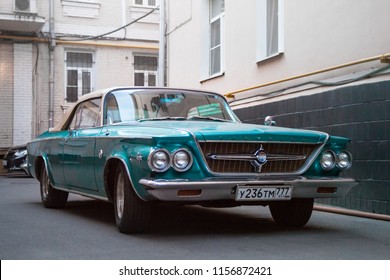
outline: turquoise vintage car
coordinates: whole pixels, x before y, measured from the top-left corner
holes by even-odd
[[[343,197],[356,183],[355,179],[339,177],[340,172],[351,167],[353,157],[346,149],[349,139],[331,136],[322,132],[241,123],[222,96],[215,93],[180,89],[119,87],[102,90],[85,95],[71,108],[59,124],[28,144],[28,151],[31,174],[40,181],[41,200],[46,208],[56,208],[66,206],[69,192],[114,203],[116,225],[121,233],[141,232],[148,228],[156,204],[171,203],[211,206],[269,205],[272,216],[277,223],[292,226],[303,226],[309,221],[312,211],[314,198]]]

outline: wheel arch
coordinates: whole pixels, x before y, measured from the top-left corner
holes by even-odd
[[[40,155],[35,159],[34,166],[35,177],[39,180],[37,181],[41,181],[41,179],[42,169],[44,168],[47,170],[50,181],[52,179],[51,177],[51,173],[48,169],[47,161],[44,155]]]
[[[109,159],[108,159],[105,166],[104,171],[104,185],[105,191],[110,202],[113,202],[114,196],[114,191],[115,181],[116,171],[119,165],[122,165],[125,169],[130,182],[131,186],[137,195],[140,199],[145,200],[144,198],[135,187],[131,176],[130,170],[130,163],[126,162],[123,158],[119,157],[113,157]]]

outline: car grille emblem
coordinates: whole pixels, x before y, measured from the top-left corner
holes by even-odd
[[[254,159],[256,160],[252,160],[251,163],[254,167],[256,172],[261,172],[262,167],[267,161],[267,157],[268,155],[266,151],[261,146],[260,149],[256,150],[254,154]]]

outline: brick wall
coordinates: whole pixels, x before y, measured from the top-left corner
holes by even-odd
[[[13,131],[14,135],[13,140],[13,145],[25,144],[32,139],[32,131],[33,123],[32,119],[33,101],[32,75],[33,71],[32,62],[32,44],[15,44],[14,47],[14,99],[13,108],[14,106],[13,115],[14,120],[13,127]]]
[[[369,212],[390,215],[390,81],[372,83],[325,91],[321,93],[309,96],[304,96],[243,109],[239,109],[235,111],[243,122],[263,124],[265,116],[270,115],[274,116],[278,126],[313,129],[327,132],[333,135],[349,137],[352,141],[349,148],[353,155],[354,160],[352,169],[344,172],[342,176],[354,177],[361,183],[356,187],[344,198],[318,200],[318,202]]]
[[[0,44],[0,118],[1,122],[0,129],[0,149],[12,146],[13,136],[13,80],[13,44]]]

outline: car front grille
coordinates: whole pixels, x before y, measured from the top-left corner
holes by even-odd
[[[270,173],[295,174],[301,170],[312,154],[321,144],[295,143],[277,143],[229,142],[201,142],[199,143],[209,168],[212,172],[219,173]]]

